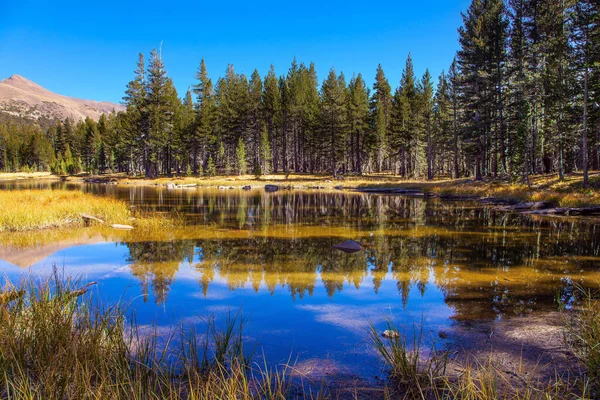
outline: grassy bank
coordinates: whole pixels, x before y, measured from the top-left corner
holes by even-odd
[[[433,185],[430,190],[438,195],[461,196],[471,196],[483,198],[492,198],[514,202],[547,202],[559,207],[575,207],[600,206],[600,173],[591,174],[589,187],[584,187],[582,175],[578,174],[567,175],[562,182],[557,175],[531,177],[530,185],[511,183],[499,180],[493,180],[477,182],[473,181],[465,181],[446,184]]]
[[[153,232],[182,225],[184,221],[177,215],[141,215],[132,211],[126,202],[107,196],[101,196],[74,190],[14,190],[6,191],[0,190],[0,234],[9,233],[35,231],[51,228],[70,228],[81,227],[91,224],[99,225],[108,229],[112,224],[131,225],[138,229],[147,232]],[[82,215],[95,217],[103,222],[85,219]]]
[[[0,191],[0,232],[13,231],[21,231],[70,226],[81,226],[86,223],[80,214],[88,214],[103,220],[108,224],[117,223],[124,224],[129,223],[132,214],[127,204],[114,198],[98,196],[78,191],[58,190],[15,190],[13,191]]]
[[[565,328],[567,342],[580,361],[584,374],[558,375],[549,382],[536,379],[535,371],[528,371],[527,378],[520,378],[518,371],[507,371],[495,363],[492,353],[488,362],[475,360],[453,365],[447,351],[423,350],[422,331],[418,329],[410,342],[391,322],[387,330],[399,332],[397,336],[385,340],[374,327],[371,331],[373,349],[380,354],[389,374],[385,386],[333,389],[321,381],[313,392],[299,380],[293,378],[294,365],[286,365],[273,369],[253,362],[252,353],[243,347],[243,319],[238,315],[230,316],[222,329],[217,329],[214,320],[207,319],[206,331],[199,333],[183,325],[161,338],[152,328],[139,326],[125,318],[127,311],[117,306],[105,307],[92,298],[93,285],[82,286],[79,282],[61,278],[57,274],[52,278],[40,282],[29,279],[17,287],[7,284],[0,294],[0,397],[20,399],[30,398],[193,399],[278,399],[299,398],[322,399],[357,399],[370,398],[393,399],[505,399],[596,398],[599,393],[598,364],[600,305],[590,297],[586,297],[579,312],[574,313]]]

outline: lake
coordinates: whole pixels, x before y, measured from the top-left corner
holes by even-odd
[[[0,235],[0,269],[6,278],[17,281],[25,275],[49,275],[55,265],[67,275],[79,277],[83,282],[97,281],[97,296],[107,304],[122,302],[141,326],[155,325],[158,332],[169,332],[181,325],[202,328],[207,317],[214,316],[218,322],[240,310],[246,321],[243,332],[250,348],[273,365],[294,360],[299,370],[318,375],[372,377],[381,376],[380,363],[368,343],[369,323],[383,330],[388,319],[407,332],[422,326],[427,340],[450,346],[440,333],[462,324],[501,319],[557,309],[559,302],[569,306],[576,286],[600,283],[600,223],[590,220],[537,218],[503,211],[472,202],[447,202],[430,198],[335,191],[308,191],[220,190],[208,188],[170,189],[163,187],[87,184],[46,181],[0,182],[0,189],[39,188],[67,188],[118,197],[134,206],[141,214],[162,214],[185,219],[186,226],[147,233],[96,227]],[[349,255],[331,247],[351,238],[364,244],[364,251]]]

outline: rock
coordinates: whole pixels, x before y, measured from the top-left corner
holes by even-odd
[[[391,330],[386,330],[382,333],[382,337],[389,339],[393,339],[401,337],[400,336],[400,335],[397,331]]]
[[[343,190],[343,186],[339,185],[334,187],[336,188],[334,189],[339,190]]]
[[[245,185],[247,186],[243,186],[242,189],[247,191],[250,190],[251,190],[251,186],[249,185]]]
[[[276,185],[265,185],[265,191],[270,192],[274,192],[279,190],[279,187]]]
[[[167,189],[172,189],[176,188],[176,185],[173,183],[169,183],[165,184],[165,185]]]
[[[224,190],[228,189],[224,186],[218,186],[218,188],[217,186],[218,190]]]
[[[335,249],[337,249],[346,253],[354,253],[362,250],[363,248],[361,243],[351,240],[347,240],[340,244],[332,246]]]
[[[112,224],[111,227],[115,229],[125,230],[129,230],[134,229],[134,227],[129,225],[116,224]]]

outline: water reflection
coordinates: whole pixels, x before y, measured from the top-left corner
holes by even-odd
[[[186,228],[157,232],[103,232],[101,240],[116,240],[127,248],[127,261],[132,275],[138,279],[146,302],[151,294],[157,305],[168,301],[170,287],[181,265],[188,264],[195,273],[203,295],[207,296],[216,277],[226,282],[229,290],[251,287],[254,291],[265,290],[271,294],[278,288],[285,288],[293,300],[313,295],[318,282],[323,285],[328,297],[332,298],[346,287],[368,287],[378,294],[385,279],[394,281],[401,307],[409,307],[413,287],[421,297],[433,286],[444,294],[444,301],[454,309],[454,318],[459,320],[489,318],[531,312],[540,308],[554,307],[557,296],[567,298],[575,283],[584,284],[598,279],[600,232],[597,224],[566,220],[533,219],[467,203],[455,203],[409,197],[337,192],[282,191],[278,192],[204,189],[182,190],[136,186],[79,185],[62,182],[17,183],[17,187],[46,186],[88,191],[120,197],[147,213],[167,212],[185,216]],[[366,251],[349,255],[330,247],[344,239],[353,239],[365,243]],[[0,237],[4,252],[12,241],[24,240],[13,235]],[[39,244],[34,234],[22,234],[28,248]],[[76,239],[80,245],[82,234],[76,234]]]

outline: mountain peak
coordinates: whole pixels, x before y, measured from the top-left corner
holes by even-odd
[[[88,117],[97,120],[101,114],[110,113],[113,109],[119,111],[124,108],[120,105],[111,103],[73,98],[54,93],[38,84],[18,74],[14,74],[0,82],[0,111],[8,112],[15,115],[40,117],[41,116],[52,119],[62,119],[69,117],[78,120]]]
[[[46,90],[40,85],[18,74],[14,74],[9,77],[5,79],[0,82],[1,83],[15,87],[25,88],[25,87],[41,89]]]

